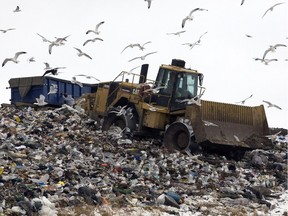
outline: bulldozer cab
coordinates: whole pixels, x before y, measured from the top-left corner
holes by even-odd
[[[198,81],[202,78],[202,74],[197,73],[196,71],[180,70],[178,68],[171,66],[162,66],[159,70],[156,80],[156,86],[155,88],[159,89],[159,92],[153,99],[155,103],[160,106],[168,107],[170,111],[185,109],[186,106],[183,102],[184,99],[190,99],[196,97],[198,93],[198,85],[203,83]]]

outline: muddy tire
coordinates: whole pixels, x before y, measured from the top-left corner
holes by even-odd
[[[110,129],[111,125],[112,126],[120,127],[121,129],[128,128],[130,132],[134,131],[136,127],[136,122],[135,118],[131,118],[127,113],[119,115],[118,115],[113,110],[109,112],[108,116],[105,117],[102,126],[102,131],[106,131]]]
[[[168,149],[172,150],[185,151],[189,149],[191,152],[195,152],[200,149],[199,148],[198,144],[196,143],[195,138],[192,127],[191,126],[181,122],[174,122],[169,126],[165,132],[164,137],[164,146]]]

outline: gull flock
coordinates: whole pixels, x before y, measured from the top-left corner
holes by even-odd
[[[82,35],[93,36],[87,39],[83,39],[82,47],[72,46],[77,52],[74,54],[80,57],[84,57],[92,61],[97,61],[90,53],[86,53],[85,47],[86,48],[95,44],[95,49],[97,49],[97,44],[104,42],[105,38],[102,37],[102,34],[105,30],[105,26],[110,24],[104,20],[96,20],[95,24],[91,26],[84,31]],[[188,8],[188,15],[185,7],[183,10],[183,16],[177,18],[179,23],[179,30],[175,29],[175,31],[167,32],[166,35],[178,36],[179,37],[187,33],[186,29],[191,27],[193,22],[199,17],[205,17],[210,12],[209,8],[193,7],[195,8]],[[123,47],[119,52],[124,55],[130,51],[127,50],[137,48],[140,52],[153,48],[146,53],[131,58],[126,62],[143,61],[149,58],[149,59],[161,52],[161,50],[153,50],[155,45],[150,39],[145,42],[135,41]],[[60,49],[60,47],[65,47],[67,43],[73,35],[68,33],[63,37],[55,37],[52,39],[47,37],[40,32],[34,32],[34,34],[39,36],[43,43],[47,44],[48,55],[52,56],[56,49]],[[283,43],[277,43],[266,48],[264,46],[262,57],[258,57],[254,58],[255,61],[268,65],[275,63],[280,60],[272,56],[280,49],[287,49],[287,45]],[[7,67],[7,63],[12,64],[12,63],[21,64],[21,59],[24,54],[28,54],[31,56],[27,51],[22,50],[15,53],[14,57],[7,57],[3,59],[2,68]],[[280,3],[271,4],[271,6],[264,10],[260,18],[265,19],[277,12],[278,9],[286,4],[286,2],[278,2]],[[51,75],[56,76],[60,73],[58,69],[63,69],[67,67],[51,67],[48,62],[41,62],[45,64],[44,72],[42,76]],[[184,43],[179,43],[179,50],[181,45],[185,45],[191,49],[205,42],[205,38],[202,37],[209,32],[205,30],[195,42],[187,41]],[[99,83],[101,79],[88,75],[82,74],[80,75],[71,75],[71,81],[79,84],[81,83],[75,77],[83,77],[87,79],[92,79]],[[4,37],[13,32],[17,32],[19,27],[15,26],[4,28],[0,28],[0,34],[2,33]],[[143,6],[143,10],[147,9],[151,11],[153,7],[157,7],[156,1],[144,0],[146,7]],[[14,7],[14,9],[10,12],[23,14],[25,17],[25,9],[18,5]],[[33,56],[26,60],[30,63],[33,62],[34,64],[38,62],[37,56]],[[241,7],[248,6],[249,2],[243,0],[239,3]],[[246,100],[252,97],[252,96],[236,103],[244,104]],[[278,109],[280,108],[268,104],[267,108],[273,107]],[[140,67],[140,65],[131,69],[130,72]],[[253,39],[253,36],[246,34],[247,37]],[[262,103],[266,103],[264,99]]]

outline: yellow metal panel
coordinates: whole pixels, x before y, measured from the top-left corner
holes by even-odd
[[[109,88],[98,88],[96,95],[96,101],[95,99],[94,109],[96,112],[103,113],[107,110],[106,109],[107,100],[109,92]]]
[[[161,129],[163,130],[165,126],[166,119],[166,115],[164,113],[154,112],[149,110],[145,110],[144,113],[143,121],[143,125],[150,128]]]

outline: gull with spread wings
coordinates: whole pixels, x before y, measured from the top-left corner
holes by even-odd
[[[0,29],[1,32],[3,33],[7,33],[8,31],[15,30],[15,28],[10,28],[6,29]]]
[[[253,96],[253,94],[251,94],[251,95],[243,100],[242,100],[238,102],[235,103],[239,103],[244,104],[246,101],[247,100]]]
[[[209,11],[206,9],[200,8],[196,8],[194,9],[190,12],[188,16],[185,17],[182,21],[182,28],[186,27],[185,26],[186,21],[191,21],[195,18],[191,15],[195,12],[198,11]]]
[[[265,59],[266,55],[270,52],[276,52],[277,47],[288,47],[284,44],[277,44],[273,45],[270,45],[268,49],[266,50],[265,51],[263,55],[263,59]]]
[[[55,68],[47,69],[45,70],[44,68],[45,71],[43,75],[41,76],[43,77],[48,74],[57,75],[61,72],[58,71],[58,69],[64,69],[67,67],[57,67]]]
[[[74,46],[74,50],[75,49],[79,52],[77,54],[79,57],[84,56],[92,60],[92,57],[91,57],[80,49],[79,48],[75,48]]]
[[[94,42],[98,40],[101,41],[103,41],[103,39],[97,37],[95,38],[86,40],[83,44],[84,47],[87,43],[91,42]]]
[[[82,74],[77,74],[79,75],[75,75],[75,78],[77,76],[81,76],[86,78],[89,79],[94,79],[98,81],[99,83],[100,81],[100,80],[93,76]]]
[[[269,11],[272,12],[276,6],[286,3],[284,2],[280,2],[282,3],[277,3],[267,9],[263,15],[262,18],[266,15]]]
[[[104,24],[104,21],[100,21],[102,22],[99,22],[96,26],[94,30],[88,30],[87,29],[86,34],[92,33],[91,32],[96,34],[99,35],[100,33],[100,31],[98,30],[101,25]]]
[[[130,62],[137,59],[145,60],[145,58],[149,55],[157,53],[157,51],[153,51],[155,52],[151,52],[139,57],[136,57],[129,60],[128,62]]]
[[[267,103],[269,105],[266,107],[270,108],[268,107],[274,107],[281,110],[283,109],[277,105],[272,103],[268,101],[263,100],[263,102]]]
[[[173,35],[177,36],[177,34],[180,38],[180,34],[187,32],[184,30],[182,31],[175,32],[169,33],[166,34],[169,35]]]
[[[18,57],[23,54],[26,54],[26,52],[23,51],[15,53],[14,57],[12,58],[5,58],[2,64],[2,68],[8,61],[11,61],[17,64],[19,61],[18,62]]]

